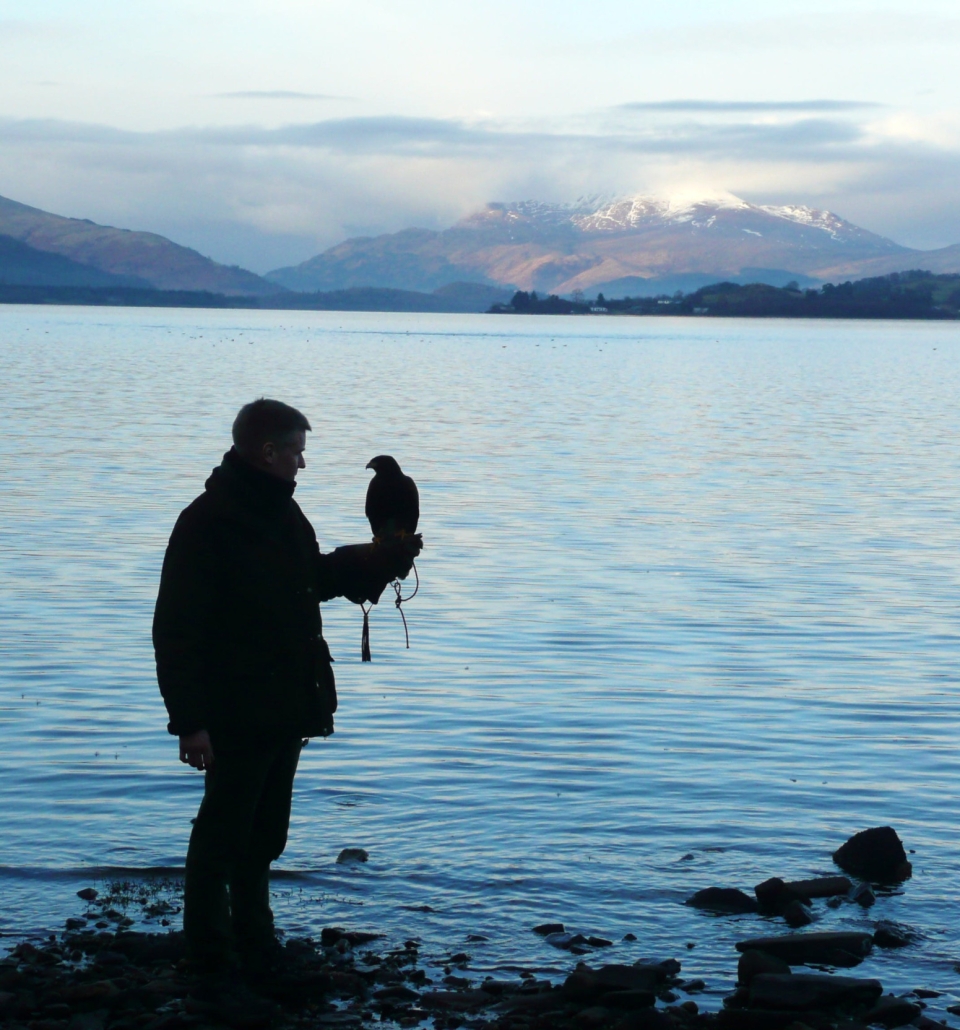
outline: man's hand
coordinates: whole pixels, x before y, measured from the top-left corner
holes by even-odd
[[[397,538],[393,538],[380,542],[377,546],[380,550],[381,556],[390,572],[391,579],[405,579],[412,567],[413,561],[419,554],[423,548],[422,534],[412,534]]]
[[[211,769],[214,764],[214,755],[209,735],[206,730],[201,730],[192,734],[179,737],[180,753],[180,761],[199,770]]]

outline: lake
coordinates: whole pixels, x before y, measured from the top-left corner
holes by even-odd
[[[817,929],[871,929],[880,918],[911,926],[920,940],[901,951],[877,951],[856,972],[880,978],[888,990],[941,989],[928,1014],[960,1000],[960,826],[957,818],[960,718],[960,337],[956,324],[589,318],[12,307],[0,308],[0,353],[6,386],[0,442],[0,932],[14,940],[55,930],[82,909],[76,890],[162,870],[176,878],[203,783],[179,761],[155,683],[149,630],[163,552],[173,523],[226,451],[235,410],[260,394],[298,405],[314,424],[296,494],[325,549],[370,538],[362,507],[373,454],[393,453],[421,487],[421,592],[406,607],[411,649],[388,592],[371,616],[372,664],[360,664],[361,611],[343,599],[323,606],[341,696],[335,735],[304,750],[288,847],[275,880],[277,921],[290,933],[316,933],[324,924],[382,931],[394,942],[418,936],[427,963],[466,946],[479,974],[526,967],[558,978],[576,961],[530,933],[545,920],[616,941],[604,960],[680,957],[685,975],[707,980],[706,1008],[716,1008],[736,978],[735,940],[785,929],[780,919],[710,916],[682,904],[697,889],[835,872],[830,853],[856,830],[890,823],[913,853],[914,878],[870,909],[817,905]],[[368,849],[368,864],[335,864],[345,846]]]

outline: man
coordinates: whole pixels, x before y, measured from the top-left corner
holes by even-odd
[[[336,696],[329,650],[322,636],[319,603],[337,596],[376,603],[387,583],[408,573],[422,541],[347,546],[322,556],[312,527],[293,498],[297,473],[303,468],[308,420],[297,410],[276,400],[260,399],[242,407],[233,425],[233,446],[206,482],[206,490],[182,512],[173,531],[164,560],[153,628],[158,680],[169,715],[169,732],[179,737],[181,761],[205,772],[205,794],[191,834],[186,862],[184,928],[188,956],[201,971],[226,971],[238,958],[251,969],[270,961],[276,946],[269,898],[269,866],[285,849],[294,776],[303,738],[332,733]]]

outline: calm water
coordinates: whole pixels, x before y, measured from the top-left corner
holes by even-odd
[[[391,451],[422,488],[422,591],[407,609],[412,648],[406,652],[398,614],[383,602],[372,617],[373,664],[359,663],[360,610],[344,600],[324,606],[342,701],[335,736],[305,749],[277,903],[281,924],[295,932],[338,923],[424,939],[424,954],[440,958],[475,933],[491,939],[468,947],[478,971],[522,965],[559,974],[574,961],[538,940],[528,928],[547,919],[620,941],[607,960],[675,956],[719,993],[735,979],[735,940],[783,926],[757,917],[714,918],[682,906],[693,889],[833,871],[829,853],[856,829],[890,822],[912,850],[916,873],[901,895],[821,913],[818,928],[865,927],[889,917],[920,930],[922,942],[901,952],[879,952],[859,969],[898,991],[925,985],[949,992],[929,1010],[960,1000],[960,828],[957,821],[960,552],[960,339],[956,325],[103,310],[0,308],[0,355],[5,383],[0,450],[0,930],[15,937],[56,928],[80,910],[76,889],[138,870],[180,867],[202,782],[178,762],[153,677],[150,623],[163,550],[174,520],[221,458],[236,408],[261,393],[301,406],[314,424],[297,496],[325,548],[369,537],[362,510],[371,455]],[[369,849],[367,866],[336,866],[343,846]]]

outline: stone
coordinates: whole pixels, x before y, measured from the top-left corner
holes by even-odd
[[[592,1030],[606,1025],[609,1021],[610,1017],[610,1013],[608,1009],[603,1007],[595,1006],[583,1009],[576,1014],[575,1021],[577,1025]]]
[[[892,827],[885,826],[867,829],[854,835],[833,853],[833,860],[845,871],[855,876],[876,882],[893,883],[909,878],[912,874],[912,868],[899,837]]]
[[[797,881],[790,881],[785,884],[786,888],[797,897],[811,900],[821,898],[846,895],[852,887],[851,881],[845,876],[829,876]]]
[[[692,907],[725,914],[751,913],[758,911],[758,902],[742,891],[734,888],[710,887],[698,891],[686,900],[685,904]]]
[[[67,1030],[103,1030],[105,1024],[106,1016],[105,1011],[93,1011],[95,1012],[76,1013],[69,1021]]]
[[[98,891],[90,887],[81,889],[77,892],[77,896],[82,900],[89,902],[92,902],[96,900],[98,896]]]
[[[706,989],[706,983],[701,979],[696,979],[684,982],[679,985],[679,989],[688,994],[699,993]]]
[[[120,992],[119,988],[110,980],[104,980],[77,984],[65,987],[61,993],[64,1001],[68,1003],[100,1001],[110,999],[117,996]]]
[[[83,929],[87,924],[87,920],[83,918],[72,917],[65,920],[65,929],[68,931],[75,931]]]
[[[642,991],[648,993],[650,997],[649,1005],[654,1003],[656,989],[666,978],[661,969],[655,966],[632,966],[613,964],[594,969],[582,964],[567,977],[562,989],[565,996],[571,1000],[580,1002],[593,1000],[613,991]]]
[[[554,932],[545,936],[545,941],[551,945],[562,950],[572,950],[578,946],[587,944],[587,938],[581,934]]]
[[[358,862],[363,863],[367,862],[369,858],[369,854],[365,849],[357,847],[350,847],[342,849],[336,860],[337,864],[341,864],[351,862]]]
[[[812,910],[800,901],[795,899],[787,904],[783,911],[783,918],[791,928],[799,928],[808,925],[814,921]]]
[[[778,913],[782,911],[789,902],[797,898],[780,877],[772,877],[755,886],[754,891],[760,910],[765,912]]]
[[[655,1005],[656,997],[652,991],[644,990],[617,990],[602,995],[603,1004],[610,1008],[631,1010],[649,1007]]]
[[[920,1006],[904,998],[900,998],[892,995],[888,995],[881,998],[877,1003],[864,1017],[864,1021],[869,1024],[880,1024],[889,1028],[899,1027],[910,1023],[921,1014]]]
[[[851,892],[850,899],[865,908],[870,907],[876,902],[876,896],[869,884],[861,883]]]
[[[737,951],[757,950],[773,955],[792,965],[813,963],[847,967],[858,965],[872,949],[872,935],[864,932],[846,931],[834,931],[787,935],[776,937],[754,938],[736,943]]]
[[[651,1007],[632,1011],[619,1022],[615,1024],[615,1030],[676,1030],[676,1023],[663,1011]]]
[[[787,975],[791,973],[790,966],[782,959],[762,951],[754,950],[743,951],[738,963],[738,983],[748,986],[753,977],[761,973],[774,973]]]
[[[427,1009],[439,1009],[449,1011],[467,1011],[481,1008],[494,1004],[496,998],[485,991],[477,989],[468,991],[440,991],[424,992],[419,999],[421,1007]]]
[[[882,993],[882,984],[878,980],[810,973],[784,975],[765,973],[754,977],[750,983],[748,1007],[778,1010],[819,1010],[850,1006],[874,1005]]]
[[[797,1012],[793,1010],[776,1011],[772,1010],[753,1010],[737,1008],[725,1008],[717,1014],[716,1023],[718,1030],[779,1030],[797,1023]]]
[[[558,933],[565,933],[565,928],[563,923],[543,923],[533,928],[533,932],[541,936],[545,937],[551,934]]]
[[[928,989],[917,988],[912,993],[917,997],[923,999],[930,999],[942,996],[942,992]]]
[[[321,944],[325,947],[333,946],[342,940],[351,947],[356,947],[384,938],[383,934],[360,931],[348,931],[341,927],[326,927],[321,929]]]
[[[612,947],[613,942],[607,939],[595,936],[589,936],[586,943],[591,947],[596,948]]]
[[[406,987],[400,984],[385,987],[374,992],[373,998],[380,1001],[388,1000],[392,1001],[411,1002],[419,1000],[420,996],[418,992]]]
[[[100,966],[114,967],[127,965],[128,961],[127,956],[117,951],[109,950],[104,949],[98,952],[94,958],[94,964]]]
[[[636,935],[630,932],[629,932],[623,936],[622,940],[626,942],[634,942],[638,939]]]

